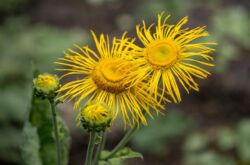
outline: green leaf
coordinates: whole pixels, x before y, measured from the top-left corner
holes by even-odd
[[[39,137],[37,132],[37,128],[33,127],[29,122],[26,122],[24,126],[23,133],[23,143],[21,149],[22,147],[22,157],[25,165],[42,165],[42,162],[40,158],[39,151],[40,146]]]
[[[127,148],[124,148],[117,152],[118,153],[114,156],[117,158],[127,159],[132,158],[139,158],[143,159],[143,155],[141,153],[133,151],[132,149],[125,147]]]
[[[42,164],[51,165],[55,165],[57,161],[56,152],[55,138],[54,133],[52,122],[52,116],[50,107],[48,101],[39,99],[40,98],[33,97],[32,101],[32,105],[29,117],[29,121],[28,121],[32,127],[36,129],[40,148],[37,148],[33,147],[27,151],[29,151],[32,149],[34,153],[38,152],[39,154],[39,159],[41,160]],[[68,163],[68,158],[69,146],[70,138],[68,129],[63,121],[60,116],[57,116],[58,127],[59,131],[59,140],[61,141],[62,157],[62,163],[63,165],[67,165]],[[22,148],[24,155],[30,154],[26,152],[27,150],[25,145]],[[24,138],[24,144],[28,144],[30,144],[29,143],[25,141],[29,139]],[[24,130],[24,135],[25,133],[25,128]],[[29,161],[31,160],[26,160]]]
[[[141,153],[133,151],[132,149],[125,147],[127,148],[124,148],[119,151],[111,158],[107,160],[102,160],[98,162],[98,165],[121,165],[124,160],[134,158],[139,158],[143,159],[143,155]],[[101,155],[101,159],[106,157],[106,156],[110,154],[110,151],[103,150],[105,151],[102,151]]]

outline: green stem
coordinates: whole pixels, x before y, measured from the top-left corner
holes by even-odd
[[[101,141],[98,146],[95,157],[94,164],[95,165],[97,165],[98,161],[100,160],[101,152],[104,148],[106,140],[106,132],[102,132],[101,135]]]
[[[109,155],[104,158],[104,160],[106,160],[113,157],[117,152],[125,146],[134,134],[138,128],[134,127],[130,129],[123,138],[116,146],[111,152]]]
[[[61,149],[59,137],[57,122],[56,115],[55,105],[56,107],[54,100],[50,100],[49,102],[50,102],[52,113],[52,120],[54,129],[55,137],[56,146],[57,154],[57,165],[61,165]]]
[[[85,165],[91,165],[91,162],[93,155],[95,144],[95,142],[96,132],[90,132],[90,136],[89,141],[87,152],[85,163]]]

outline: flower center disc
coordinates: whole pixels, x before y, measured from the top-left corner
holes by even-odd
[[[117,66],[120,64],[116,61],[111,61],[113,62],[104,62],[101,67],[102,70],[101,71],[103,75],[106,79],[107,81],[118,82],[122,80],[123,78],[124,80],[125,75],[123,70]]]
[[[127,74],[127,69],[123,66],[121,66],[121,63],[124,62],[120,59],[113,58],[109,58],[101,61],[98,63],[93,72],[93,76],[92,77],[97,86],[102,89],[112,93],[119,93],[125,90],[126,90],[127,84],[125,80],[125,78]]]
[[[161,41],[156,43],[155,43],[149,46],[146,51],[147,56],[146,56],[149,63],[158,68],[165,68],[171,65],[177,58],[177,51],[175,47],[175,45],[173,45],[173,43],[165,41]]]

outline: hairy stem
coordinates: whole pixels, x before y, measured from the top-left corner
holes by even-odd
[[[90,132],[89,141],[87,152],[85,163],[85,165],[91,165],[91,163],[93,155],[95,144],[95,142],[96,132]]]
[[[113,157],[117,152],[125,146],[134,134],[138,128],[134,127],[130,129],[123,138],[116,146],[111,152],[109,155],[104,158],[104,160],[106,160]]]
[[[104,148],[106,140],[106,132],[102,132],[101,135],[101,141],[98,146],[97,149],[94,162],[94,165],[97,165],[98,161],[100,160],[101,152]]]
[[[50,100],[49,102],[50,102],[52,113],[52,120],[54,129],[55,139],[56,144],[57,156],[57,165],[61,165],[61,147],[60,143],[58,130],[57,121],[56,114],[57,116],[55,108],[56,104],[55,104],[54,100]]]

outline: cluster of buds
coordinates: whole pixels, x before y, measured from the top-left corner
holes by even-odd
[[[38,75],[38,77],[33,79],[34,89],[34,94],[38,97],[44,99],[53,99],[55,98],[57,94],[57,90],[58,90],[60,86],[59,84],[59,80],[57,76],[56,75],[52,75],[47,73],[42,74]]]
[[[109,128],[111,123],[112,117],[111,112],[109,107],[103,103],[92,103],[88,104],[83,107],[78,115],[77,120],[78,120],[78,124],[84,128],[89,132],[98,132],[105,131],[108,126]]]
[[[102,103],[90,103],[86,105],[80,110],[80,112],[77,117],[78,123],[78,124],[84,128],[89,132],[99,132],[104,131],[110,126],[112,118],[111,111],[109,107],[106,104]],[[57,76],[46,73],[45,74],[41,74],[37,76],[39,77],[33,79],[34,88],[34,92],[35,96],[40,98],[43,99],[53,100],[57,95],[57,91],[60,87],[59,80]]]

